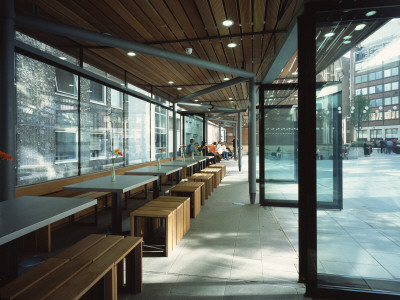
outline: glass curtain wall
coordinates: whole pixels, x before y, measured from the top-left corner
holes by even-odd
[[[173,113],[172,111],[168,111],[168,148],[169,150],[167,155],[164,156],[173,157]],[[175,120],[176,124],[177,132],[177,139],[176,146],[177,152],[179,149],[179,145],[181,145],[181,119],[179,114],[177,114],[177,119]]]
[[[104,85],[99,82],[88,79],[21,54],[16,53],[16,90],[17,120],[16,129],[17,153],[16,157],[17,169],[17,186],[31,185],[57,179],[103,171],[110,169],[114,158],[113,150],[121,149],[124,157],[117,157],[115,164],[118,167],[155,160],[159,154],[155,149],[162,148],[168,150],[168,141],[172,141],[172,127],[168,130],[168,115],[172,119],[172,112],[159,105],[152,105],[147,102]],[[147,92],[128,84],[128,88],[149,96]],[[93,68],[98,73],[108,79],[109,75]],[[181,119],[178,113],[177,122],[179,131]],[[163,152],[165,157],[170,154]],[[23,40],[27,39],[22,35]]]
[[[185,116],[184,119],[184,138],[185,150],[185,154],[191,154],[193,150],[192,151],[193,148],[195,153],[200,152],[199,148],[195,147],[201,145],[202,141],[204,141],[203,136],[203,118],[198,116]]]
[[[299,54],[299,74],[317,74],[316,80],[328,82],[323,89],[314,91],[316,101],[312,104],[309,97],[300,100],[301,109],[306,112],[300,116],[301,139],[307,140],[306,132],[315,131],[308,135],[315,140],[309,144],[316,147],[316,159],[315,170],[312,162],[303,155],[299,158],[306,160],[315,173],[301,182],[309,191],[300,190],[300,252],[300,273],[307,269],[306,284],[309,295],[338,298],[371,299],[393,299],[400,296],[400,262],[399,223],[400,203],[397,188],[400,182],[400,161],[395,152],[398,136],[391,135],[400,123],[393,111],[397,110],[396,97],[394,106],[392,101],[398,92],[400,52],[398,42],[400,38],[400,23],[398,18],[384,24],[400,12],[399,2],[383,8],[387,1],[382,1],[382,7],[333,8],[319,7],[304,19],[299,26],[305,33],[301,36],[303,52],[309,54],[307,42],[315,42],[315,65],[300,64],[300,59],[306,58]],[[361,37],[355,47],[326,68],[322,63],[325,54],[320,49],[327,46],[337,47],[346,43],[357,35]],[[304,79],[300,91],[306,95],[313,95],[312,82]],[[375,32],[363,35],[363,30],[382,27]],[[308,25],[314,15],[316,21],[311,31]],[[386,79],[381,79],[385,69],[389,70]],[[387,105],[380,99],[390,98]],[[313,121],[301,119],[308,115]],[[390,137],[383,136],[390,129]],[[300,174],[311,173],[303,169]],[[315,186],[315,199],[312,194]],[[308,192],[308,199],[303,199]],[[312,108],[312,113],[307,113]]]

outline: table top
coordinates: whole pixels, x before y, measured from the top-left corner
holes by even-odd
[[[181,160],[175,160],[164,163],[162,163],[162,165],[167,166],[177,166],[186,167],[190,167],[197,164],[199,162],[197,161],[189,161],[185,159],[185,161]]]
[[[194,161],[199,162],[206,161],[207,159],[207,157],[205,156],[195,156],[194,158],[190,157],[189,158],[185,158],[186,161]]]
[[[138,176],[120,175],[116,175],[116,182],[111,182],[110,176],[101,177],[95,179],[74,184],[62,187],[65,190],[92,191],[113,192],[119,192],[124,193],[129,191],[133,189],[158,180],[158,176]]]
[[[4,244],[17,238],[34,231],[61,219],[69,216],[82,210],[97,204],[97,199],[91,199],[67,197],[55,197],[33,196],[25,196],[0,202],[0,245]]]
[[[157,176],[164,175],[168,175],[178,171],[182,169],[182,167],[176,166],[169,166],[161,165],[162,166],[159,170],[157,166],[148,166],[132,170],[125,172],[126,175],[159,175]]]

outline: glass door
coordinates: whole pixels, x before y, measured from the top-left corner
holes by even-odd
[[[260,100],[260,127],[259,132],[264,132],[260,136],[259,150],[260,154],[260,203],[263,205],[296,207],[298,202],[298,156],[297,152],[298,148],[297,121],[297,104],[291,104],[295,98],[293,96],[296,92],[292,85],[286,85],[286,90],[271,90],[275,86],[270,84],[270,88],[263,90],[264,98]],[[277,85],[277,88],[283,88],[285,85]]]

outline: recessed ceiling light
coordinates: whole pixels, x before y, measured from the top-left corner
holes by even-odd
[[[231,79],[226,77],[222,80],[227,81]]]
[[[356,26],[354,30],[357,31],[364,29],[366,26],[366,24],[360,24]]]
[[[227,45],[229,48],[233,48],[237,46],[237,44],[235,43],[230,43]]]
[[[352,42],[348,40],[346,40],[342,42],[344,43],[342,44],[350,44]]]
[[[293,75],[298,75],[298,72],[296,71],[291,74]]]
[[[174,84],[174,81],[168,81],[168,84]]]
[[[326,33],[324,36],[327,38],[334,36],[336,34],[333,32],[328,32],[330,33]]]
[[[62,56],[58,57],[62,60],[66,60],[67,58]]]
[[[227,19],[229,20],[224,20],[222,23],[223,26],[229,27],[233,25],[234,23],[234,21]]]
[[[344,40],[350,39],[353,37],[350,35],[346,36],[343,37]]]
[[[126,85],[124,83],[120,83],[121,87],[122,86]]]
[[[132,51],[130,51],[126,54],[129,56],[133,56],[131,57],[136,56],[136,53]]]
[[[74,84],[69,84],[70,87],[74,87]]]
[[[196,102],[200,101],[198,99],[194,99],[195,103]]]
[[[182,90],[182,87],[177,87],[177,90]]]
[[[230,97],[227,99],[231,100],[234,98]]]
[[[367,17],[375,15],[377,12],[373,10],[374,11],[370,11],[365,14],[366,17],[367,15]]]

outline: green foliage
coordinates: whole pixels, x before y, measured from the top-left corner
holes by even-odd
[[[350,148],[351,147],[363,147],[364,145],[364,141],[355,141],[351,142]]]
[[[353,127],[357,129],[357,135],[360,135],[359,134],[361,127],[363,122],[365,122],[369,120],[369,116],[371,109],[369,106],[369,101],[365,96],[359,95],[358,96],[354,96],[352,100],[351,100],[347,111],[350,112],[350,123]],[[360,137],[358,136],[357,136],[357,140]]]

